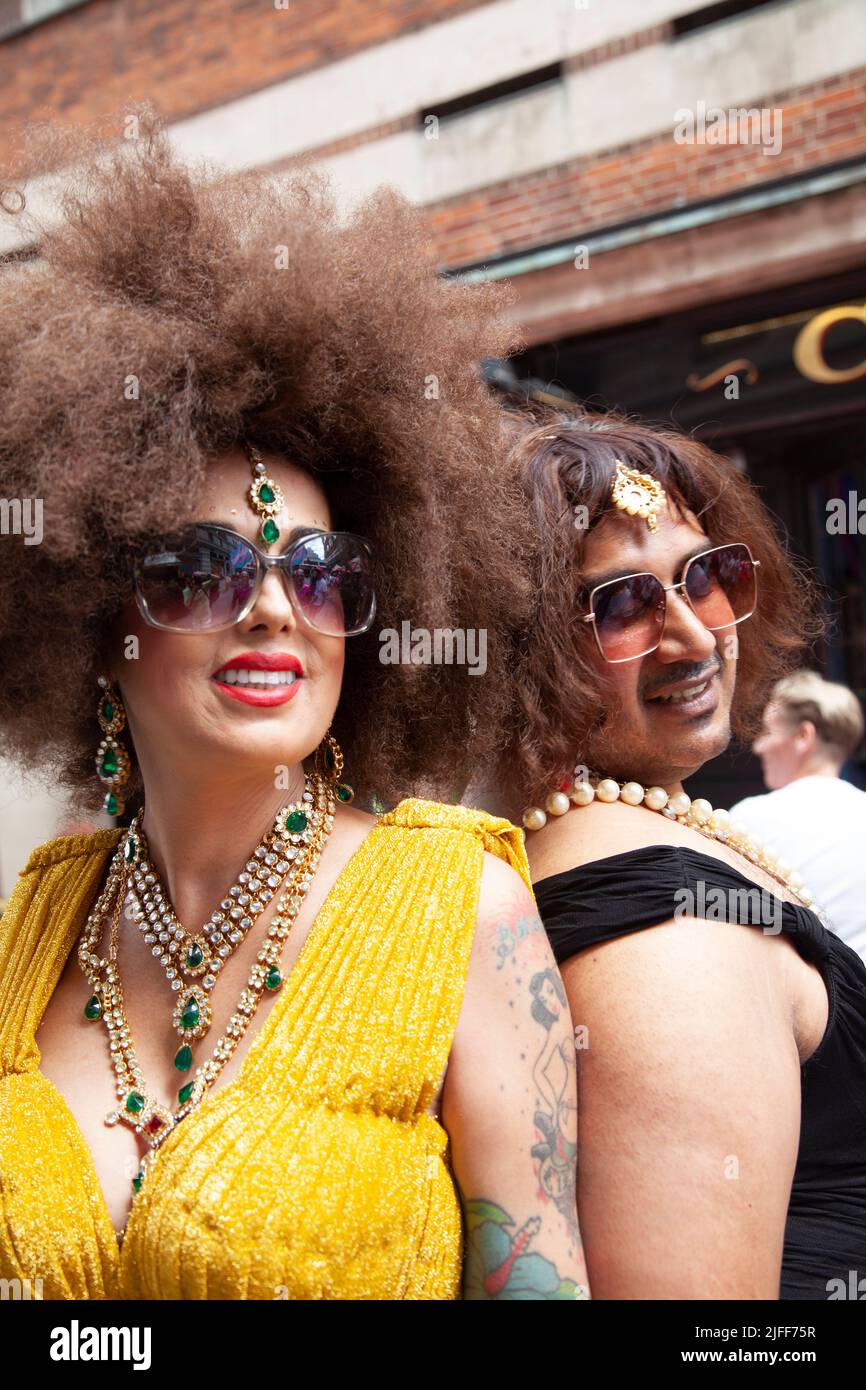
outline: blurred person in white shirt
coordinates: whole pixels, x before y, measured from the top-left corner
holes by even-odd
[[[792,865],[803,878],[837,934],[866,960],[866,793],[840,777],[843,764],[856,750],[864,736],[864,720],[858,699],[845,685],[828,681],[813,671],[800,671],[778,682],[764,712],[762,729],[752,746],[761,763],[767,794],[746,798],[731,808],[731,817]]]

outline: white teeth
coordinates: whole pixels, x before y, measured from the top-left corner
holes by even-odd
[[[710,684],[710,680],[706,680],[702,685],[691,688],[685,691],[663,696],[657,697],[661,702],[683,702],[695,699],[704,693]]]
[[[289,685],[294,683],[298,678],[296,673],[287,670],[283,671],[268,671],[257,669],[234,668],[227,670],[218,671],[213,679],[223,683],[244,685],[267,686]]]

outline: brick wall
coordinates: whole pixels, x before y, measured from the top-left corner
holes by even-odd
[[[866,154],[866,71],[860,70],[815,86],[764,98],[761,105],[782,110],[782,149],[778,155],[764,155],[759,145],[676,144],[670,131],[640,143],[547,169],[427,208],[441,264],[451,267],[465,266],[532,246],[543,245],[651,214],[743,190],[774,180]]]
[[[72,123],[116,115],[126,100],[152,99],[168,121],[180,120],[278,81],[313,70],[385,41],[484,6],[484,0],[289,0],[287,10],[275,10],[272,0],[210,0],[206,10],[194,0],[94,0],[0,43],[0,130],[8,137],[17,120],[55,114]],[[603,227],[748,188],[866,153],[866,72],[858,70],[832,80],[763,98],[762,105],[783,109],[783,145],[779,155],[765,155],[758,145],[675,144],[669,129],[645,140],[488,186],[427,208],[441,263],[453,268],[585,234]],[[586,69],[667,38],[668,24],[650,27],[564,61],[566,70]],[[408,112],[399,119],[313,149],[314,158],[365,145],[417,125],[418,112]],[[14,177],[19,167],[13,155],[3,172]]]
[[[302,155],[285,161],[273,167],[277,169],[287,168],[299,160],[305,160],[311,155],[319,159],[374,143],[392,134],[418,128],[420,115],[426,114],[418,108],[405,113],[398,119],[372,126],[340,139],[315,145],[304,151]],[[563,60],[562,65],[563,73],[580,71],[633,51],[664,41],[672,31],[672,24],[666,23],[648,28]],[[435,101],[429,109],[432,114],[438,114]]]
[[[485,0],[309,0],[289,0],[287,9],[276,9],[272,0],[186,0],[95,0],[0,41],[0,128],[6,145],[17,122],[56,115],[71,124],[115,115],[126,100],[151,99],[167,120],[174,121],[392,39],[480,7]]]

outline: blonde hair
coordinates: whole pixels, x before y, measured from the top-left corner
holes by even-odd
[[[825,680],[818,672],[803,670],[785,677],[774,686],[772,699],[795,726],[805,720],[813,723],[820,741],[836,750],[845,760],[855,751],[864,736],[864,717],[857,697],[843,684]]]

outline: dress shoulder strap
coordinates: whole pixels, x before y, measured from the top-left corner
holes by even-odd
[[[409,829],[429,829],[467,833],[475,836],[485,851],[492,853],[512,866],[520,875],[527,887],[532,891],[530,871],[525,848],[525,832],[505,818],[499,817],[479,809],[456,804],[448,804],[417,798],[406,798],[392,810],[379,818],[379,826],[398,826]]]
[[[125,831],[121,828],[108,828],[91,833],[58,837],[35,848],[16,882],[0,922],[0,1075],[14,1070],[30,1070],[39,1065],[34,1036],[72,947],[95,900],[109,859]]]
[[[23,876],[34,870],[107,850],[111,853],[127,832],[123,827],[108,827],[88,833],[78,833],[56,837],[36,847],[31,853],[22,871]]]

